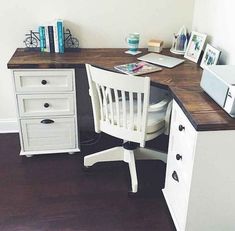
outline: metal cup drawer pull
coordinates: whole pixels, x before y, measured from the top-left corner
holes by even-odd
[[[178,172],[174,171],[173,170],[172,177],[175,181],[179,182],[179,178],[177,173]]]
[[[54,121],[50,119],[45,119],[40,122],[43,124],[49,124],[54,123]]]
[[[182,155],[178,154],[176,154],[176,160],[182,160]]]
[[[183,125],[179,125],[178,129],[180,130],[178,131],[182,131],[186,129],[185,128]]]
[[[50,106],[49,103],[44,103],[44,107],[47,108]]]
[[[46,85],[48,83],[47,80],[42,80],[41,83],[42,85]]]

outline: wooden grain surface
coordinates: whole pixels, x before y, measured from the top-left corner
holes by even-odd
[[[235,119],[232,118],[217,105],[207,94],[203,92],[199,85],[201,80],[202,70],[198,65],[186,59],[185,62],[171,69],[164,67],[162,71],[149,74],[147,75],[151,78],[152,84],[169,89],[173,96],[197,131],[225,130],[230,130],[235,129]],[[146,49],[142,49],[142,54],[136,56],[132,56],[124,53],[125,49],[110,48],[102,49],[81,49],[74,51],[63,53],[65,54],[42,53],[38,51],[32,51],[22,48],[18,48],[8,63],[8,69],[31,68],[69,68],[84,67],[85,62],[110,70],[114,70],[113,66],[132,62],[136,62],[136,58],[148,52]],[[181,58],[182,56],[172,54],[168,50],[164,49],[163,54]]]

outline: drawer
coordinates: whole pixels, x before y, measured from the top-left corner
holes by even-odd
[[[39,94],[35,95],[17,95],[17,99],[18,103],[19,111],[20,116],[39,116],[60,115],[74,115],[75,113],[74,100],[74,94]]]
[[[23,146],[24,151],[52,150],[67,149],[76,148],[76,134],[75,117],[67,118],[50,118],[33,119],[25,120],[21,120],[20,123],[21,123]]]
[[[14,77],[16,92],[41,92],[72,91],[74,88],[74,70],[72,69],[52,69],[48,70],[42,69],[44,70],[37,69],[39,70],[15,70],[14,73]]]
[[[188,203],[188,197],[186,193],[185,188],[184,182],[180,174],[180,170],[178,170],[177,166],[170,165],[170,167],[168,164],[167,169],[166,176],[165,187],[163,190],[168,206],[171,211],[172,216],[173,215],[175,222],[179,228],[179,230],[184,230],[184,229],[186,222],[187,211]],[[178,181],[175,179],[178,178]]]
[[[182,110],[179,106],[174,100],[173,103],[172,114],[171,123],[171,133],[174,133],[176,137],[177,135],[179,142],[180,140],[183,145],[187,145],[189,147],[195,146],[194,145],[196,141],[196,136],[197,132],[196,131]]]

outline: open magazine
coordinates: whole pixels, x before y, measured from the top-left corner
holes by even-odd
[[[154,72],[159,71],[163,70],[162,69],[161,67],[155,65],[142,61],[141,62],[131,63],[115,66],[113,67],[117,70],[123,73],[130,75],[140,75]]]

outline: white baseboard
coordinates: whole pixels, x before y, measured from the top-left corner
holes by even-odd
[[[0,119],[0,133],[18,133],[19,131],[18,124],[16,119]]]

